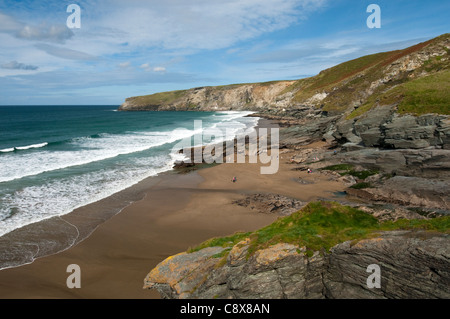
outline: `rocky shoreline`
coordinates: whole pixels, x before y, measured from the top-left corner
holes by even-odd
[[[314,175],[345,184],[346,188],[341,197],[336,199],[343,211],[357,209],[361,218],[374,217],[379,225],[390,221],[399,227],[375,233],[368,237],[356,237],[336,243],[328,250],[297,245],[283,241],[254,250],[255,233],[230,246],[220,245],[205,247],[197,251],[178,254],[163,261],[146,276],[144,288],[155,288],[166,298],[450,298],[450,243],[448,219],[450,207],[450,114],[447,95],[439,93],[448,89],[450,37],[446,34],[403,50],[365,57],[325,70],[315,77],[290,83],[278,82],[254,85],[241,85],[193,90],[181,93],[172,101],[167,100],[155,109],[186,109],[189,98],[198,97],[195,110],[253,110],[259,112],[252,115],[275,121],[280,127],[279,154],[291,167],[293,181],[314,187]],[[249,207],[256,212],[290,217],[301,212],[305,204],[277,193],[274,189],[270,194],[248,194],[233,204]],[[372,264],[380,265],[383,274],[380,289],[367,288],[367,267]],[[145,108],[145,99],[132,98],[123,105],[122,110]],[[440,225],[439,231],[426,228],[410,229],[424,221]],[[311,178],[296,178],[298,171],[312,172]],[[329,233],[316,234],[317,238],[327,237]]]
[[[285,243],[280,243],[258,251],[249,258],[246,254],[250,246],[247,239],[234,245],[225,259],[217,258],[226,250],[222,247],[208,247],[196,252],[178,254],[163,261],[146,276],[144,288],[157,289],[163,298],[377,298],[450,298],[450,292],[450,240],[449,234],[422,230],[398,230],[379,233],[376,237],[357,241],[348,241],[336,245],[327,253],[317,251],[311,256],[305,255],[305,248]],[[295,171],[313,170],[310,179],[296,179],[300,183],[314,185],[314,174],[324,175],[347,185],[346,194],[338,200],[343,204],[360,209],[382,221],[391,220],[426,220],[450,214],[449,181],[450,161],[448,140],[444,139],[442,144],[422,149],[395,149],[360,145],[354,150],[334,139],[330,144],[326,134],[312,134],[308,127],[319,127],[323,120],[319,116],[316,123],[310,119],[309,126],[301,126],[292,119],[287,124],[283,119],[280,131],[280,155],[290,154],[289,161],[295,179]],[[250,194],[233,204],[249,207],[256,212],[286,216],[304,207],[306,203],[274,193],[270,194]],[[382,265],[383,273],[381,289],[368,289],[365,282],[368,276],[366,266],[374,263]],[[403,130],[415,129],[407,126]]]

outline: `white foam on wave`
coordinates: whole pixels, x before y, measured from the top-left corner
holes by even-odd
[[[16,150],[25,150],[37,148],[41,148],[46,146],[49,144],[46,142],[42,143],[41,143],[24,146],[20,146],[16,147],[8,148],[0,150],[0,152],[5,153],[12,152]]]
[[[117,167],[51,181],[41,185],[26,187],[4,196],[0,200],[3,204],[0,208],[0,236],[20,227],[56,216],[61,216],[69,213],[75,209],[100,200],[131,186],[146,178],[171,169],[175,160],[166,155],[147,158],[136,159],[130,163],[123,163]],[[11,215],[11,209],[15,211]]]
[[[26,146],[16,147],[15,148],[15,149],[20,150],[24,150],[36,148],[41,148],[47,146],[48,144],[47,142],[43,142],[45,143],[34,144]]]
[[[12,153],[0,157],[0,166],[2,169],[0,172],[0,182],[5,182],[60,169],[87,164],[94,162],[112,158],[120,155],[129,154],[146,150],[155,147],[174,142],[185,137],[189,137],[196,133],[195,131],[186,129],[179,129],[171,132],[139,132],[121,135],[101,134],[99,138],[86,137],[74,139],[71,143],[75,150],[67,151],[56,151],[44,150],[40,152],[18,154]]]
[[[255,113],[250,111],[225,111],[219,112],[220,118],[220,122],[215,123],[212,127],[205,129],[203,135],[214,135],[214,140],[207,144],[218,143],[233,139],[241,135],[245,135],[250,133],[254,128],[257,124],[259,119],[258,117],[246,117],[247,115]]]

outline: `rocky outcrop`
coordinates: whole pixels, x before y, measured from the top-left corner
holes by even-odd
[[[348,142],[358,144],[367,147],[379,147],[391,149],[419,149],[431,147],[450,149],[450,117],[443,115],[429,114],[418,116],[396,114],[394,106],[382,106],[370,110],[360,117],[353,120],[340,120],[336,125],[335,131],[332,134],[335,139],[343,144]]]
[[[384,173],[393,175],[414,176],[423,178],[440,179],[450,178],[450,150],[445,149],[404,149],[394,150],[375,148],[359,148],[347,151],[345,148],[335,156],[328,159],[336,163],[340,163],[344,162],[356,165],[361,165],[367,168],[376,169]]]
[[[349,195],[361,198],[370,202],[377,202],[392,203],[407,206],[425,208],[435,210],[450,211],[450,196],[448,192],[450,188],[450,150],[429,148],[425,149],[388,149],[360,147],[344,145],[336,154],[329,155],[330,151],[319,153],[321,161],[312,163],[310,155],[302,161],[309,161],[306,166],[316,169],[325,169],[330,166],[343,163],[352,165],[355,171],[372,171],[378,173],[365,179],[354,178],[350,175],[345,175],[330,171],[323,171],[323,173],[329,174],[332,179],[342,181],[349,187],[346,191]],[[351,188],[358,183],[364,183],[368,185],[363,189]]]
[[[164,298],[277,298],[422,298],[450,298],[450,255],[448,235],[418,231],[393,231],[383,233],[376,237],[355,242],[345,242],[337,245],[326,253],[315,252],[310,258],[305,253],[305,248],[285,243],[280,243],[258,251],[248,257],[249,244],[248,240],[244,240],[232,247],[228,255],[222,256],[225,248],[219,247],[209,247],[193,253],[183,253],[166,259],[148,274],[144,282],[144,288],[157,289]],[[369,288],[367,284],[371,273],[367,267],[374,264],[380,267],[381,288]]]
[[[393,203],[407,206],[431,208],[444,211],[450,211],[450,196],[448,191],[450,188],[450,180],[444,180],[426,179],[416,177],[396,176],[383,182],[381,187],[373,187],[362,189],[347,189],[348,194],[375,201]]]
[[[276,194],[255,194],[244,197],[244,199],[237,200],[232,203],[245,207],[249,207],[254,210],[261,213],[271,214],[275,214],[281,216],[286,216],[301,209],[306,203],[299,200]]]

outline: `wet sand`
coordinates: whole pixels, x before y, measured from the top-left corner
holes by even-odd
[[[266,226],[278,218],[274,215],[258,213],[248,208],[236,205],[231,202],[253,193],[274,193],[309,201],[319,198],[332,198],[334,192],[343,190],[344,186],[324,175],[291,170],[294,166],[288,162],[292,154],[284,153],[279,155],[280,168],[276,174],[266,175],[260,174],[260,164],[234,164],[227,163],[184,174],[163,174],[146,182],[145,197],[131,204],[119,213],[100,224],[90,236],[73,247],[57,254],[37,259],[33,263],[0,271],[0,298],[82,298],[86,299],[111,298],[127,299],[152,298],[160,298],[156,291],[142,289],[144,279],[147,273],[160,262],[169,256],[179,253],[212,237],[231,234],[237,231],[250,231]],[[68,289],[66,280],[70,274],[65,271],[70,264],[78,264],[81,270],[81,288]],[[312,184],[301,184],[294,180],[300,178],[310,180]],[[237,177],[237,182],[232,182],[233,175]]]

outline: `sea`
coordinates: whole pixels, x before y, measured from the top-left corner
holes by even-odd
[[[125,112],[117,111],[118,107],[113,105],[52,106],[41,105],[37,106],[0,106],[0,269],[7,268],[30,262],[36,257],[32,246],[41,245],[37,248],[41,253],[47,249],[41,246],[48,242],[53,245],[52,240],[45,240],[38,244],[32,243],[33,239],[23,240],[22,246],[17,242],[22,242],[21,235],[11,236],[21,229],[31,229],[34,224],[73,212],[77,208],[96,202],[123,190],[145,179],[172,170],[175,161],[184,159],[184,155],[179,153],[176,147],[182,140],[200,141],[197,136],[201,136],[203,145],[219,141],[206,137],[208,130],[224,130],[240,132],[250,130],[257,125],[258,117],[247,117],[251,112],[228,111],[220,112],[165,112],[157,111],[135,112]],[[19,253],[23,253],[25,244],[30,247],[25,256],[14,256]],[[58,249],[65,249],[66,244],[48,250],[54,253]]]

